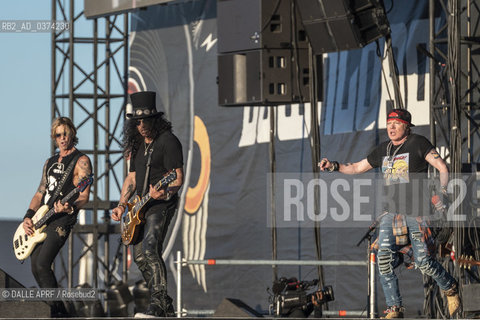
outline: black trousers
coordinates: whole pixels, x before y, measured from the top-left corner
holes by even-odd
[[[31,269],[34,277],[40,288],[57,288],[58,284],[54,273],[52,269],[52,263],[65,243],[76,221],[76,216],[66,216],[63,215],[50,222],[45,228],[43,232],[47,234],[46,239],[41,243],[37,245],[31,255]]]
[[[153,207],[147,210],[146,215],[146,221],[143,227],[143,235],[140,242],[134,245],[133,249],[134,259],[146,282],[151,294],[151,304],[159,306],[165,311],[165,307],[167,294],[167,273],[165,263],[162,257],[163,242],[167,233],[168,227],[176,209],[177,204],[176,202],[167,206],[161,206],[161,209]]]
[[[57,288],[58,284],[54,273],[52,269],[52,265],[55,258],[56,257],[68,238],[73,227],[76,222],[76,215],[70,216],[62,214],[58,216],[47,225],[43,231],[47,236],[43,242],[37,245],[31,255],[31,269],[34,277],[40,288]],[[67,311],[64,305],[61,301],[46,301],[51,307],[52,316],[66,315]]]

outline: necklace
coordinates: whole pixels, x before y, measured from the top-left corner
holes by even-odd
[[[148,152],[148,149],[149,151],[151,144],[152,146],[153,141],[153,139],[151,142],[147,144],[148,143],[144,142],[145,149],[144,154],[144,156],[146,156]]]
[[[391,149],[393,145],[393,143],[391,140],[387,147],[387,153],[388,161],[389,163],[393,162],[394,159],[397,153],[401,148],[407,140],[406,138],[395,150],[393,154],[394,155],[390,155]]]

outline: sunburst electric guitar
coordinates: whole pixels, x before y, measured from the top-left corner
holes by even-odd
[[[127,203],[128,212],[125,217],[123,221],[122,228],[122,233],[121,235],[123,244],[128,245],[133,244],[138,236],[140,227],[144,221],[143,207],[152,199],[148,192],[146,195],[141,198],[138,195],[134,197],[133,201]],[[172,168],[172,170],[165,174],[163,177],[154,187],[157,191],[165,187],[177,178],[176,170]]]
[[[36,212],[33,218],[32,218],[34,234],[29,236],[26,233],[23,227],[23,222],[18,227],[13,238],[13,247],[17,260],[24,260],[29,257],[36,245],[44,241],[48,235],[42,231],[47,225],[47,220],[55,214],[54,208],[49,208],[48,205],[42,205]],[[93,181],[93,174],[81,180],[78,185],[60,201],[63,205],[75,195],[85,190]]]

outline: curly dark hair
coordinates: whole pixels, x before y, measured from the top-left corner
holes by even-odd
[[[139,132],[137,128],[138,120],[129,120],[131,119],[125,121],[123,132],[123,144],[124,152],[125,156],[131,155],[135,155],[138,150],[139,146],[143,143],[144,139]],[[172,126],[170,122],[163,117],[163,113],[154,117],[142,119],[145,126],[148,132],[148,137],[154,139],[164,132],[172,130]]]

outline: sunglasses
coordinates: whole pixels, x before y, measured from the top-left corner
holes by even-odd
[[[138,126],[143,123],[145,124],[147,122],[143,119],[138,119],[140,120],[134,120],[135,125]]]
[[[62,132],[64,133],[56,133],[55,136],[57,138],[59,138],[63,136],[68,137],[68,133]]]

